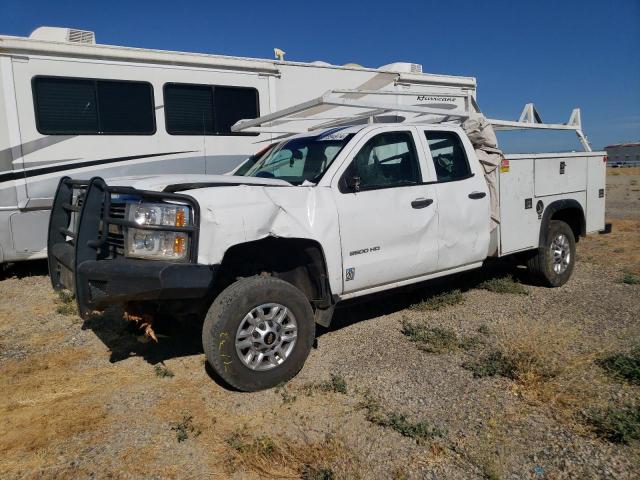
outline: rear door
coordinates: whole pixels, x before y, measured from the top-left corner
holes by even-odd
[[[429,167],[433,168],[436,180],[433,185],[437,196],[439,224],[438,233],[438,270],[446,270],[483,261],[487,255],[489,243],[490,213],[490,203],[488,188],[484,178],[482,169],[468,139],[457,131],[433,129],[421,129],[422,139],[425,145],[425,151],[430,154]]]
[[[426,178],[425,159],[418,151],[417,130],[412,127],[387,127],[370,131],[357,143],[350,156],[336,176],[332,185],[338,210],[343,264],[343,284],[345,293],[386,284],[418,276],[437,269],[437,202],[434,187],[423,183]]]

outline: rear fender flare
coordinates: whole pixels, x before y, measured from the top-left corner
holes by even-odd
[[[586,235],[586,220],[582,206],[576,199],[560,199],[552,202],[544,209],[540,226],[539,239],[539,246],[545,245],[547,240],[546,236],[550,222],[555,213],[564,210],[575,210],[579,211],[580,218],[579,219],[579,235],[582,236]]]

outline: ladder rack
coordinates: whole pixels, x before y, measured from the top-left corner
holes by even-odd
[[[481,111],[470,93],[448,93],[438,94],[409,91],[383,91],[334,89],[326,92],[319,97],[252,119],[239,120],[230,128],[234,132],[276,133],[289,135],[332,127],[364,123],[378,123],[375,118],[385,114],[413,114],[411,118],[402,117],[401,122],[423,124],[461,123],[471,115]],[[518,121],[487,119],[498,131],[507,130],[545,129],[550,130],[574,130],[584,150],[590,153],[591,147],[582,130],[580,108],[573,109],[568,122],[563,124],[553,124],[543,123],[534,105],[530,103],[525,106]],[[419,101],[421,97],[440,98],[454,98],[459,97],[461,101],[453,105],[418,105],[405,103],[408,101]],[[299,125],[286,125],[295,122],[315,122],[303,127]],[[380,101],[367,98],[372,96],[383,97]],[[346,109],[350,109],[352,113],[339,113]],[[335,115],[326,115],[336,110]],[[354,108],[362,111],[353,112]]]

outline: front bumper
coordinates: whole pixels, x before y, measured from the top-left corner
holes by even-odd
[[[217,273],[218,266],[147,260],[124,259],[86,260],[78,265],[74,272],[73,266],[66,263],[71,257],[72,246],[64,245],[68,248],[58,248],[53,253],[54,269],[51,276],[60,286],[76,292],[79,312],[89,312],[95,310],[103,310],[111,305],[133,302],[144,302],[182,300],[196,300],[204,298],[211,289]]]
[[[65,288],[74,291],[80,315],[84,318],[93,310],[103,310],[111,305],[135,302],[162,302],[176,300],[196,300],[205,298],[212,287],[219,266],[195,264],[198,227],[182,228],[189,232],[192,248],[189,262],[180,262],[134,259],[125,257],[116,250],[109,239],[110,225],[128,226],[126,220],[110,215],[110,195],[121,190],[109,187],[100,178],[93,179],[89,182],[79,182],[64,178],[60,182],[54,201],[49,228],[48,255],[50,276],[54,290]],[[177,200],[189,203],[195,210],[194,224],[197,225],[197,204],[192,198],[184,195],[126,189],[126,193],[134,197]],[[83,202],[74,201],[74,190],[82,189]]]

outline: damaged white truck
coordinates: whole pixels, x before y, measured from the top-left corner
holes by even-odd
[[[591,152],[580,126],[579,110],[567,124],[541,124],[531,105],[518,122],[485,119],[471,101],[461,112],[444,113],[417,106],[366,102],[346,97],[344,92],[331,92],[318,99],[256,119],[237,123],[234,130],[284,132],[287,118],[320,115],[309,131],[291,136],[267,148],[242,169],[242,175],[192,175],[80,180],[62,178],[55,197],[49,229],[48,254],[52,287],[74,290],[82,317],[116,304],[135,315],[204,315],[202,339],[208,362],[223,379],[238,390],[251,391],[272,387],[293,377],[300,370],[314,342],[315,324],[329,326],[335,305],[344,300],[480,267],[487,258],[519,255],[537,279],[547,286],[560,286],[570,278],[575,264],[575,244],[581,236],[604,229],[605,152]],[[549,128],[575,130],[586,149],[582,152],[502,156],[494,142],[493,128]],[[378,114],[399,111],[411,117],[400,123],[373,123]],[[327,108],[358,109],[355,115],[326,123]]]

